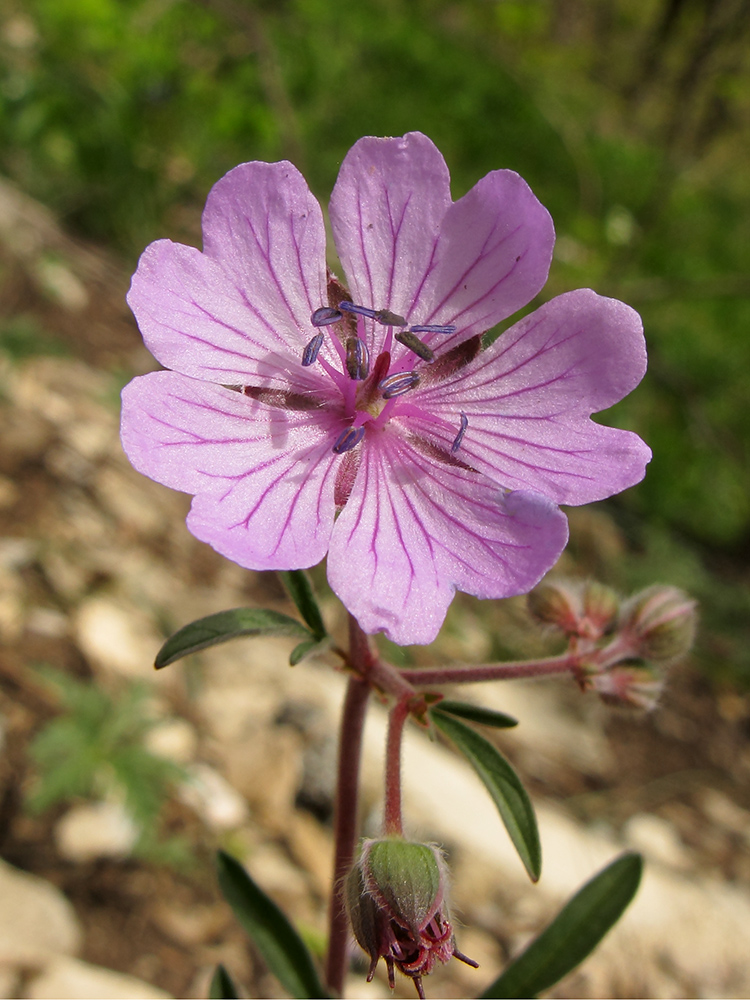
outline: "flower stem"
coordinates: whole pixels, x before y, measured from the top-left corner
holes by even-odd
[[[404,724],[410,713],[411,698],[404,698],[394,705],[390,713],[386,748],[385,781],[384,836],[403,835],[401,795],[401,753]]]
[[[534,660],[504,662],[504,663],[456,666],[442,668],[406,669],[399,670],[401,678],[416,687],[429,685],[471,683],[486,681],[514,679],[564,673],[575,670],[580,660],[579,654],[568,651],[562,655]]]
[[[329,940],[326,964],[326,979],[329,990],[333,996],[342,996],[347,971],[349,927],[343,890],[343,881],[353,864],[358,836],[359,771],[364,724],[370,688],[366,678],[373,659],[366,637],[355,620],[350,617],[350,650],[348,660],[354,673],[349,679],[341,720],[336,795],[334,815],[334,839],[335,843],[333,883],[329,924]]]

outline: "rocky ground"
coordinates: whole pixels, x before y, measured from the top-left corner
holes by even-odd
[[[153,366],[121,301],[127,278],[116,264],[68,239],[40,207],[0,185],[0,312],[5,333],[0,359],[0,702],[0,997],[201,997],[217,960],[226,963],[249,997],[277,996],[279,987],[247,944],[215,887],[210,857],[218,844],[233,852],[294,919],[313,948],[321,949],[331,865],[330,814],[337,717],[344,681],[324,662],[288,667],[285,641],[243,640],[155,673],[150,666],[164,636],[196,616],[253,603],[289,610],[274,575],[247,574],[191,538],[183,524],[188,500],[140,477],[128,465],[118,445],[118,390],[128,376]],[[522,725],[498,740],[535,796],[546,866],[539,886],[530,886],[489,801],[472,774],[445,748],[410,732],[405,751],[405,818],[415,836],[444,844],[453,870],[460,948],[482,964],[479,973],[453,962],[427,983],[431,997],[475,994],[584,880],[627,846],[643,851],[648,861],[645,883],[627,917],[589,962],[553,992],[555,996],[748,996],[747,929],[750,917],[750,702],[731,689],[717,693],[687,665],[674,673],[661,707],[646,719],[611,712],[560,681],[496,685],[472,695],[518,716]],[[38,814],[28,808],[43,776],[28,751],[37,735],[62,715],[60,694],[39,665],[97,685],[117,706],[138,683],[145,684],[142,706],[153,724],[141,742],[152,759],[171,761],[179,770],[160,813],[160,844],[182,837],[189,855],[168,865],[156,846],[144,851],[115,779],[100,767],[95,795],[72,797]],[[439,647],[420,653],[417,662],[488,656],[491,630],[518,631],[523,625],[522,601],[483,605],[459,598]],[[376,706],[367,725],[364,777],[365,828],[376,830],[384,727],[384,713]],[[578,512],[572,524],[582,551],[593,536],[616,552],[623,541],[602,512]],[[349,996],[387,996],[383,978],[368,987],[358,966],[351,977]],[[324,613],[334,630],[344,625],[336,603],[324,597]],[[412,986],[401,980],[397,994],[410,997]]]

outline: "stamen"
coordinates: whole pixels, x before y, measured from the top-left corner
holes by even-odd
[[[410,332],[415,333],[436,333],[448,335],[455,333],[457,328],[455,325],[429,325],[419,325],[410,327]]]
[[[384,399],[389,399],[402,394],[416,387],[419,382],[419,374],[414,371],[395,373],[385,378],[378,383],[378,387],[381,391]]]
[[[460,419],[460,428],[451,447],[451,453],[454,454],[459,450],[465,433],[468,427],[468,419],[465,413],[461,412]]]
[[[378,315],[376,311],[363,306],[346,301],[339,302],[338,308],[341,310],[374,319]]]
[[[374,318],[380,324],[386,326],[398,326],[402,327],[406,326],[406,320],[399,315],[385,309],[376,312]]]
[[[303,353],[302,362],[302,367],[308,367],[315,363],[324,340],[325,335],[322,333],[317,333],[306,346]]]
[[[331,307],[320,307],[313,312],[311,316],[311,323],[316,327],[320,327],[332,324],[342,319],[342,315],[339,310]]]
[[[346,343],[346,368],[351,379],[361,381],[366,379],[369,373],[369,351],[364,341],[358,337],[348,337]]]
[[[401,343],[423,360],[429,363],[433,361],[435,356],[431,348],[420,340],[415,334],[410,331],[401,331],[395,335],[395,339]]]
[[[339,437],[333,447],[333,452],[337,454],[343,454],[350,451],[358,445],[364,436],[365,432],[365,425],[358,427],[349,427],[344,430]]]

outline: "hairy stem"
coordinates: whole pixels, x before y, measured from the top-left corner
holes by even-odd
[[[410,699],[402,699],[390,711],[386,749],[385,782],[384,835],[403,835],[401,795],[401,753],[404,724],[410,713]]]
[[[366,637],[354,619],[350,617],[350,649],[348,660],[353,673],[349,680],[341,720],[334,825],[335,853],[329,924],[329,941],[326,965],[326,979],[329,990],[333,996],[342,996],[348,963],[347,947],[349,935],[348,920],[343,889],[343,881],[353,864],[358,838],[358,815],[359,775],[363,730],[370,688],[366,677],[374,660]]]
[[[476,683],[486,681],[514,679],[564,673],[575,670],[580,664],[580,654],[569,651],[562,655],[534,660],[518,661],[511,661],[503,663],[455,666],[441,668],[405,669],[400,671],[401,678],[416,687],[444,684]]]

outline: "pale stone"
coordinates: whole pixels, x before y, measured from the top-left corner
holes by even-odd
[[[108,420],[104,420],[102,415],[97,414],[96,420],[87,419],[75,420],[65,425],[61,436],[65,443],[87,460],[94,461],[104,458],[110,454],[116,445],[117,440],[116,429]]]
[[[92,803],[85,803],[72,806],[57,823],[54,832],[56,845],[61,855],[68,860],[81,863],[98,858],[124,858],[129,856],[139,837],[139,830],[123,806],[116,802],[103,801]]]
[[[26,621],[26,628],[32,633],[49,638],[61,638],[66,635],[68,628],[68,619],[66,615],[56,609],[50,608],[39,607],[30,609]]]
[[[325,898],[331,890],[333,865],[333,843],[331,832],[321,826],[313,816],[308,813],[297,811],[292,816],[286,835],[290,850],[297,863],[308,873],[319,896]]]
[[[204,905],[193,903],[188,907],[163,901],[158,903],[154,911],[153,918],[161,930],[177,943],[192,948],[216,937],[225,927],[229,918],[226,907],[222,905]]]
[[[58,956],[40,974],[32,979],[27,988],[26,996],[31,1000],[167,1000],[169,1000],[169,994],[136,977],[97,966],[72,958]]]
[[[161,643],[150,618],[134,609],[125,607],[105,597],[96,597],[82,603],[75,618],[75,626],[78,643],[86,656],[104,669],[133,678],[147,679]]]
[[[33,539],[23,538],[8,537],[0,539],[0,568],[13,571],[21,569],[28,565],[34,560],[38,547],[37,543]]]
[[[249,819],[250,812],[247,802],[226,780],[221,774],[209,765],[202,763],[195,763],[187,769],[188,781],[180,786],[178,793],[181,800],[195,810],[208,827],[216,831],[224,831],[237,828]]]
[[[194,726],[185,719],[179,718],[170,718],[160,722],[147,733],[144,743],[150,753],[181,765],[189,763],[195,759],[198,747],[198,737]]]
[[[9,998],[17,996],[19,991],[19,983],[20,977],[17,969],[9,967],[0,966],[0,998]]]
[[[224,765],[230,781],[245,797],[263,820],[265,825],[275,832],[284,832],[290,823],[297,790],[300,784],[302,769],[302,739],[299,733],[284,727],[261,728],[252,736],[226,744],[223,748]]]
[[[76,953],[81,946],[82,932],[73,907],[58,889],[41,878],[19,870],[0,860],[0,964],[21,967],[36,967],[47,961],[51,955],[60,954],[67,955]]]
[[[739,806],[723,793],[715,789],[706,789],[701,793],[700,800],[701,807],[708,818],[718,826],[742,836],[750,842],[750,812]]]
[[[670,867],[685,869],[691,866],[691,856],[672,823],[661,817],[647,813],[631,816],[624,826],[622,834],[627,846],[642,853],[647,860],[655,861]]]
[[[294,913],[296,923],[311,919],[309,908],[310,895],[308,881],[303,871],[293,863],[279,846],[267,841],[254,849],[247,860],[247,867],[251,876],[268,895],[288,913]]]
[[[42,257],[37,261],[34,269],[37,280],[42,289],[48,297],[69,311],[76,312],[82,311],[89,304],[89,296],[85,286],[71,269],[59,261]]]
[[[15,481],[8,476],[0,474],[0,509],[8,509],[21,499],[21,492]]]
[[[157,491],[151,482],[143,477],[135,475],[132,470],[121,470],[111,467],[105,467],[97,474],[94,484],[95,491],[104,508],[114,514],[119,521],[146,535],[152,535],[162,532],[168,516],[166,498],[163,490]]]

